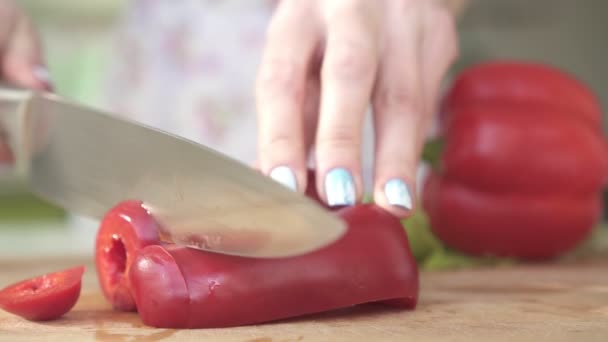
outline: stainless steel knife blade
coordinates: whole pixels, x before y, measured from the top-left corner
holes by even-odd
[[[0,124],[11,127],[5,129],[18,134],[11,137],[11,143],[17,155],[17,166],[23,170],[27,184],[34,193],[73,212],[99,219],[113,206],[124,200],[140,200],[161,225],[163,238],[178,244],[220,253],[263,258],[288,257],[303,254],[323,247],[339,239],[346,232],[344,222],[304,196],[292,191],[245,165],[214,150],[166,132],[79,104],[71,103],[54,95],[29,91],[3,90],[0,99],[13,101],[16,112],[10,117],[5,113]]]

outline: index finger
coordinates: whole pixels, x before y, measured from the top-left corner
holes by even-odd
[[[318,39],[316,28],[311,21],[306,2],[288,1],[281,3],[269,27],[266,45],[259,70],[256,87],[256,95],[258,114],[258,165],[262,172],[292,189],[303,191],[306,186],[306,151],[304,131],[303,112],[307,73]]]

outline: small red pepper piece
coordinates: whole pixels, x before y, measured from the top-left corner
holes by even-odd
[[[80,297],[82,279],[85,269],[84,265],[43,275],[16,283],[0,290],[0,308],[6,311],[32,321],[46,321],[58,319],[63,316],[72,309]]]
[[[463,71],[446,94],[442,111],[441,137],[444,144],[439,167],[431,173],[426,182],[423,197],[424,206],[429,216],[433,232],[449,246],[470,254],[533,259],[554,258],[572,249],[588,236],[601,214],[602,190],[608,181],[608,157],[606,141],[601,132],[601,112],[599,103],[590,89],[563,71],[546,65],[513,61],[498,61],[479,64]]]
[[[140,201],[131,200],[123,202],[111,209],[104,217],[97,235],[95,253],[95,257],[98,279],[103,293],[114,309],[122,311],[135,311],[136,307],[131,292],[128,275],[132,262],[133,256],[136,251],[147,246],[161,243],[157,223],[149,214]]]
[[[278,320],[373,302],[385,302],[391,305],[415,309],[418,296],[418,270],[410,251],[407,237],[399,220],[379,207],[372,204],[342,209],[336,213],[348,222],[349,230],[341,240],[325,248],[302,256],[279,259],[253,259],[210,253],[177,246],[150,246],[138,251],[128,276],[139,314],[146,325],[162,328],[206,328],[245,325]]]

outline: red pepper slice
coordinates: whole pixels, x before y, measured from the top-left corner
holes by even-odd
[[[114,309],[122,311],[135,311],[136,307],[130,289],[128,274],[134,253],[148,245],[160,244],[159,230],[156,222],[149,214],[140,201],[124,201],[109,211],[104,217],[96,239],[95,257],[98,279],[103,293]]]
[[[398,219],[376,205],[363,205],[342,209],[338,213],[349,225],[349,231],[341,240],[321,250],[297,257],[277,259],[262,259],[246,258],[210,253],[177,246],[150,246],[138,251],[129,274],[130,282],[139,314],[146,325],[162,328],[208,328],[246,325],[278,320],[373,302],[385,302],[390,305],[408,308],[415,308],[418,296],[418,270],[410,251],[407,237]]]
[[[45,321],[57,319],[64,315],[72,309],[80,297],[82,279],[85,269],[84,265],[64,270],[43,275],[8,286],[0,291],[0,308],[6,311],[32,321]]]

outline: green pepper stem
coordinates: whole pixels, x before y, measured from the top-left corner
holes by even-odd
[[[427,140],[423,148],[421,156],[422,161],[429,165],[432,169],[437,170],[441,167],[441,154],[443,150],[445,143],[443,137],[438,137]]]

